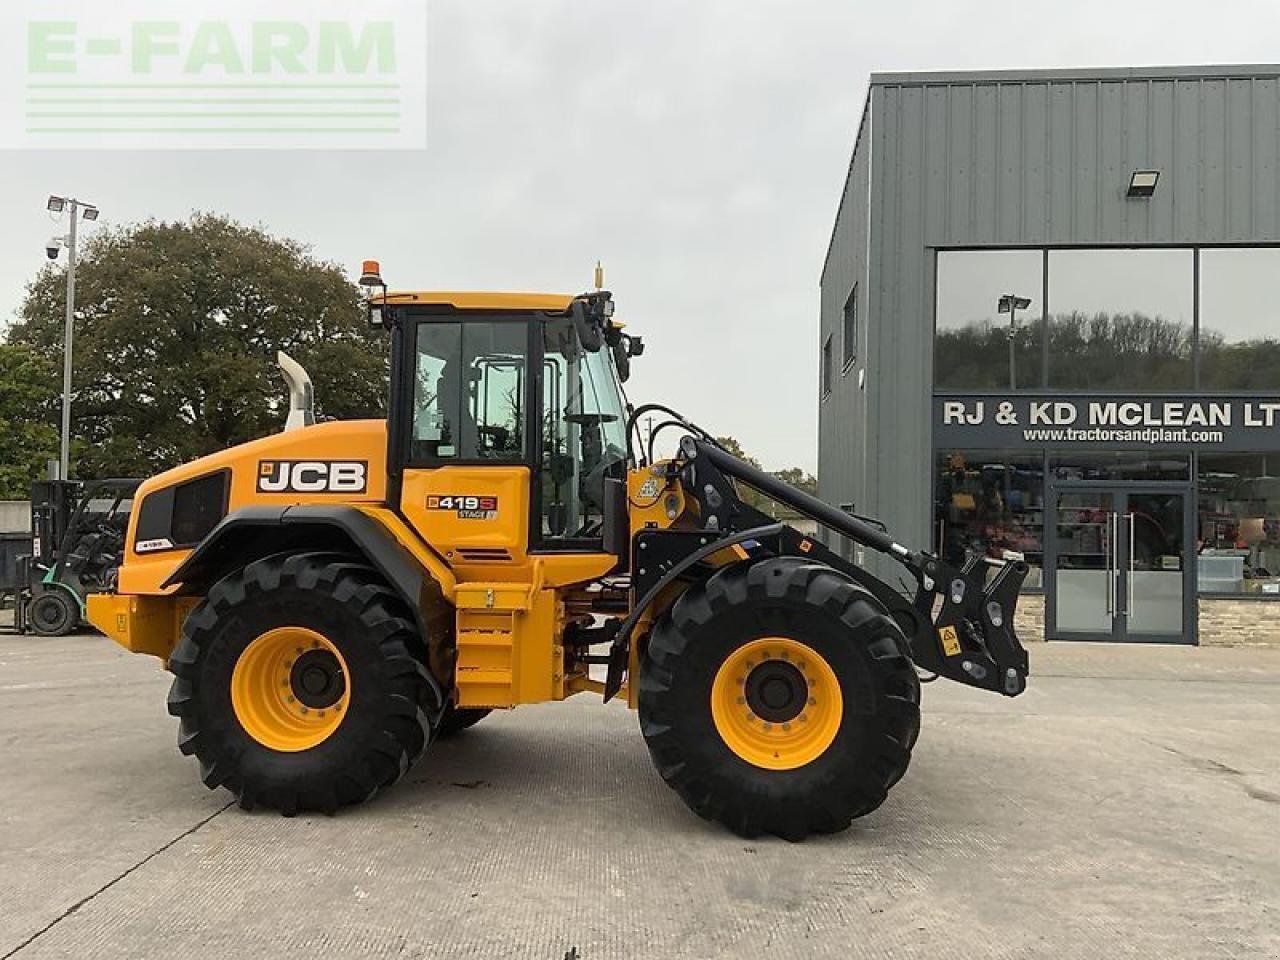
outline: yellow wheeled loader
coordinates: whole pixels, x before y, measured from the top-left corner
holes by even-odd
[[[387,421],[313,423],[306,372],[285,359],[293,406],[285,430],[149,478],[137,491],[116,591],[89,598],[89,619],[126,648],[163,659],[174,676],[168,707],[180,721],[179,748],[198,759],[204,784],[233,792],[242,806],[331,813],[395,783],[437,737],[457,733],[495,710],[589,694],[635,707],[657,771],[695,812],[747,837],[768,832],[792,839],[838,830],[878,807],[906,769],[919,728],[920,670],[1013,697],[1023,691],[1029,666],[1012,624],[1025,563],[976,558],[960,568],[898,543],[873,521],[849,515],[778,481],[724,450],[707,431],[663,406],[629,407],[620,386],[644,344],[618,324],[607,290],[577,296],[468,293],[388,293],[374,261],[363,273],[370,322],[388,329],[392,346]],[[818,541],[750,507],[738,493],[749,486],[848,539],[898,560],[914,581],[914,597],[905,595]],[[676,455],[655,458],[654,438],[670,428],[682,431]]]

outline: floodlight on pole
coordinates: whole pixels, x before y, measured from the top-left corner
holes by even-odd
[[[74,198],[50,196],[47,203],[48,212],[62,214],[69,204],[69,229],[65,237],[52,239],[46,247],[46,252],[50,259],[56,259],[60,247],[66,247],[69,256],[67,273],[64,336],[63,379],[59,471],[58,479],[69,479],[69,461],[75,298],[77,255],[77,230],[80,217],[90,222],[98,220],[99,210],[95,205],[80,202]]]
[[[1010,390],[1016,390],[1016,346],[1015,342],[1016,334],[1016,311],[1028,309],[1031,305],[1031,299],[1013,294],[1003,294],[998,301],[998,312],[1010,314],[1010,322],[1008,335],[1009,349],[1009,364]]]

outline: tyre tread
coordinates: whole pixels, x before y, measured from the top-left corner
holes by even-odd
[[[650,636],[639,683],[641,728],[659,775],[699,817],[720,822],[745,838],[771,832],[793,842],[813,834],[833,833],[847,828],[853,819],[870,813],[883,803],[890,788],[905,774],[920,724],[920,686],[902,632],[868,592],[829,566],[796,558],[776,558],[732,566],[689,588],[658,621]],[[730,605],[768,600],[820,609],[846,625],[851,642],[860,643],[880,686],[875,712],[884,734],[875,740],[872,760],[845,775],[839,796],[814,796],[801,803],[744,803],[730,791],[714,789],[701,765],[691,761],[685,726],[671,706],[683,663],[689,656],[693,636],[711,625],[718,611]]]

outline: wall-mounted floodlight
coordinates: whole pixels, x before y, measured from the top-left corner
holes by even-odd
[[[1159,170],[1136,170],[1131,175],[1126,197],[1133,198],[1149,198],[1154,194],[1160,174]]]
[[[47,211],[54,213],[62,213],[65,208],[66,201],[64,197],[50,196],[47,202]]]

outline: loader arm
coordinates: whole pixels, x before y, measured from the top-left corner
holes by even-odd
[[[1028,569],[1025,563],[973,557],[960,569],[929,553],[913,550],[897,542],[889,533],[793,487],[738,458],[710,440],[689,435],[681,439],[680,456],[669,468],[672,482],[679,482],[687,494],[698,502],[704,531],[714,531],[717,541],[741,543],[743,531],[768,530],[770,535],[747,539],[743,545],[749,557],[798,555],[828,564],[871,592],[900,625],[910,644],[912,658],[918,667],[963,684],[1015,697],[1024,691],[1029,670],[1028,657],[1013,628],[1019,591]],[[731,480],[739,481],[841,535],[898,561],[911,575],[917,585],[910,599],[860,566],[741,501]],[[633,616],[614,639],[606,694],[610,696],[620,683]],[[664,584],[650,585],[648,593],[655,596]]]

